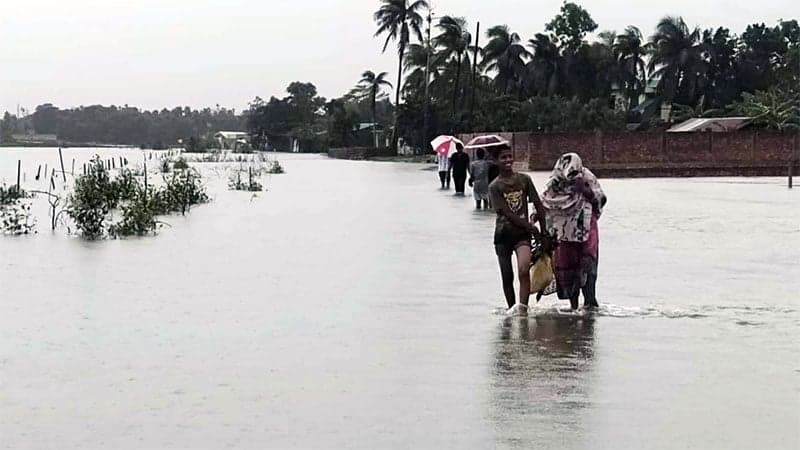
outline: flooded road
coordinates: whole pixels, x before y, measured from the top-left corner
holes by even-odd
[[[157,237],[92,243],[48,231],[47,217],[39,217],[39,235],[0,238],[0,448],[156,448],[505,448],[628,449],[649,448],[794,449],[800,444],[800,191],[788,191],[781,179],[601,180],[610,202],[601,223],[601,252],[598,294],[603,309],[593,318],[559,312],[567,305],[546,297],[529,318],[506,318],[492,243],[493,214],[472,211],[472,201],[439,191],[436,173],[413,164],[336,161],[320,157],[280,155],[287,174],[265,178],[266,191],[255,196],[225,190],[225,179],[204,164],[214,202],[193,209],[187,217],[171,216]],[[0,153],[0,177],[13,183],[18,153]],[[534,182],[541,188],[547,175],[535,173]],[[34,164],[44,153],[26,155]]]

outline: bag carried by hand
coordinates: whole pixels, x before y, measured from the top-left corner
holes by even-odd
[[[549,236],[543,237],[543,243],[538,242],[534,242],[532,254],[532,264],[530,272],[531,282],[531,293],[536,295],[537,302],[544,296],[551,295],[557,291],[556,281],[554,267],[554,249]]]

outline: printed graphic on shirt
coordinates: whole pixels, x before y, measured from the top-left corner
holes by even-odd
[[[524,192],[520,190],[521,191],[514,191],[503,193],[505,199],[508,205],[511,210],[515,215],[519,215],[522,210],[524,196]]]

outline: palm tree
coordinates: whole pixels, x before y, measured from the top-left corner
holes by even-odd
[[[484,70],[497,71],[495,83],[501,86],[503,94],[507,94],[510,83],[520,83],[525,67],[525,59],[531,55],[520,42],[519,35],[510,31],[509,26],[501,25],[488,29],[487,34],[489,41],[482,50]]]
[[[651,77],[659,77],[658,89],[663,100],[670,103],[674,100],[682,104],[694,106],[705,83],[706,65],[702,57],[702,48],[699,29],[690,30],[682,18],[678,17],[664,17],[657,26],[655,34],[651,38],[648,46],[652,55],[648,68],[651,73]]]
[[[639,98],[644,89],[645,78],[646,74],[644,57],[647,53],[640,30],[634,26],[630,26],[626,28],[625,33],[616,37],[616,41],[613,45],[614,54],[617,60],[620,79],[625,90],[629,101],[628,112],[638,106]]]
[[[421,29],[423,19],[419,12],[424,8],[430,8],[426,0],[416,0],[411,3],[407,0],[381,0],[381,6],[374,14],[374,19],[379,27],[374,36],[387,35],[383,49],[384,53],[391,41],[397,41],[399,58],[395,105],[395,134],[397,130],[399,112],[400,94],[402,86],[403,63],[406,47],[410,44],[412,31],[421,43],[423,39]],[[396,139],[393,139],[392,147],[396,149]]]
[[[462,65],[464,61],[464,57],[470,47],[472,40],[472,35],[466,30],[467,24],[465,19],[460,17],[445,16],[440,19],[438,26],[443,32],[433,39],[434,47],[441,47],[442,57],[446,60],[455,59],[456,63],[456,71],[452,96],[452,117],[455,118],[461,73]]]
[[[548,36],[540,33],[535,35],[534,39],[529,40],[529,46],[533,51],[530,62],[527,64],[529,83],[538,94],[545,94],[549,96],[555,95],[558,91],[565,74],[565,61],[560,53],[557,44]]]
[[[381,96],[382,91],[385,87],[392,88],[392,84],[385,78],[389,75],[386,71],[378,74],[368,70],[362,73],[362,78],[351,93],[356,97],[360,99],[365,99],[369,101],[372,118],[372,125],[375,148],[379,146],[376,127],[377,123],[376,112],[377,99]]]
[[[410,44],[407,48],[404,60],[404,72],[407,74],[404,82],[403,89],[404,93],[419,92],[424,91],[425,81],[425,73],[429,55],[430,52],[430,77],[435,80],[439,77],[441,68],[441,54],[436,52],[435,48],[420,44]]]

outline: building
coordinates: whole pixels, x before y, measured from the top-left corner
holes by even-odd
[[[27,134],[11,134],[11,141],[24,145],[50,145],[55,146],[59,145],[57,135],[53,134],[36,134],[31,133]]]
[[[231,150],[236,151],[237,149],[249,146],[249,135],[247,132],[235,131],[220,131],[215,133],[214,137],[219,144],[219,148],[223,150]]]
[[[666,131],[671,133],[690,132],[702,132],[706,131],[717,132],[726,132],[739,130],[747,126],[751,123],[752,119],[748,117],[726,117],[722,118],[693,118],[676,125]]]

